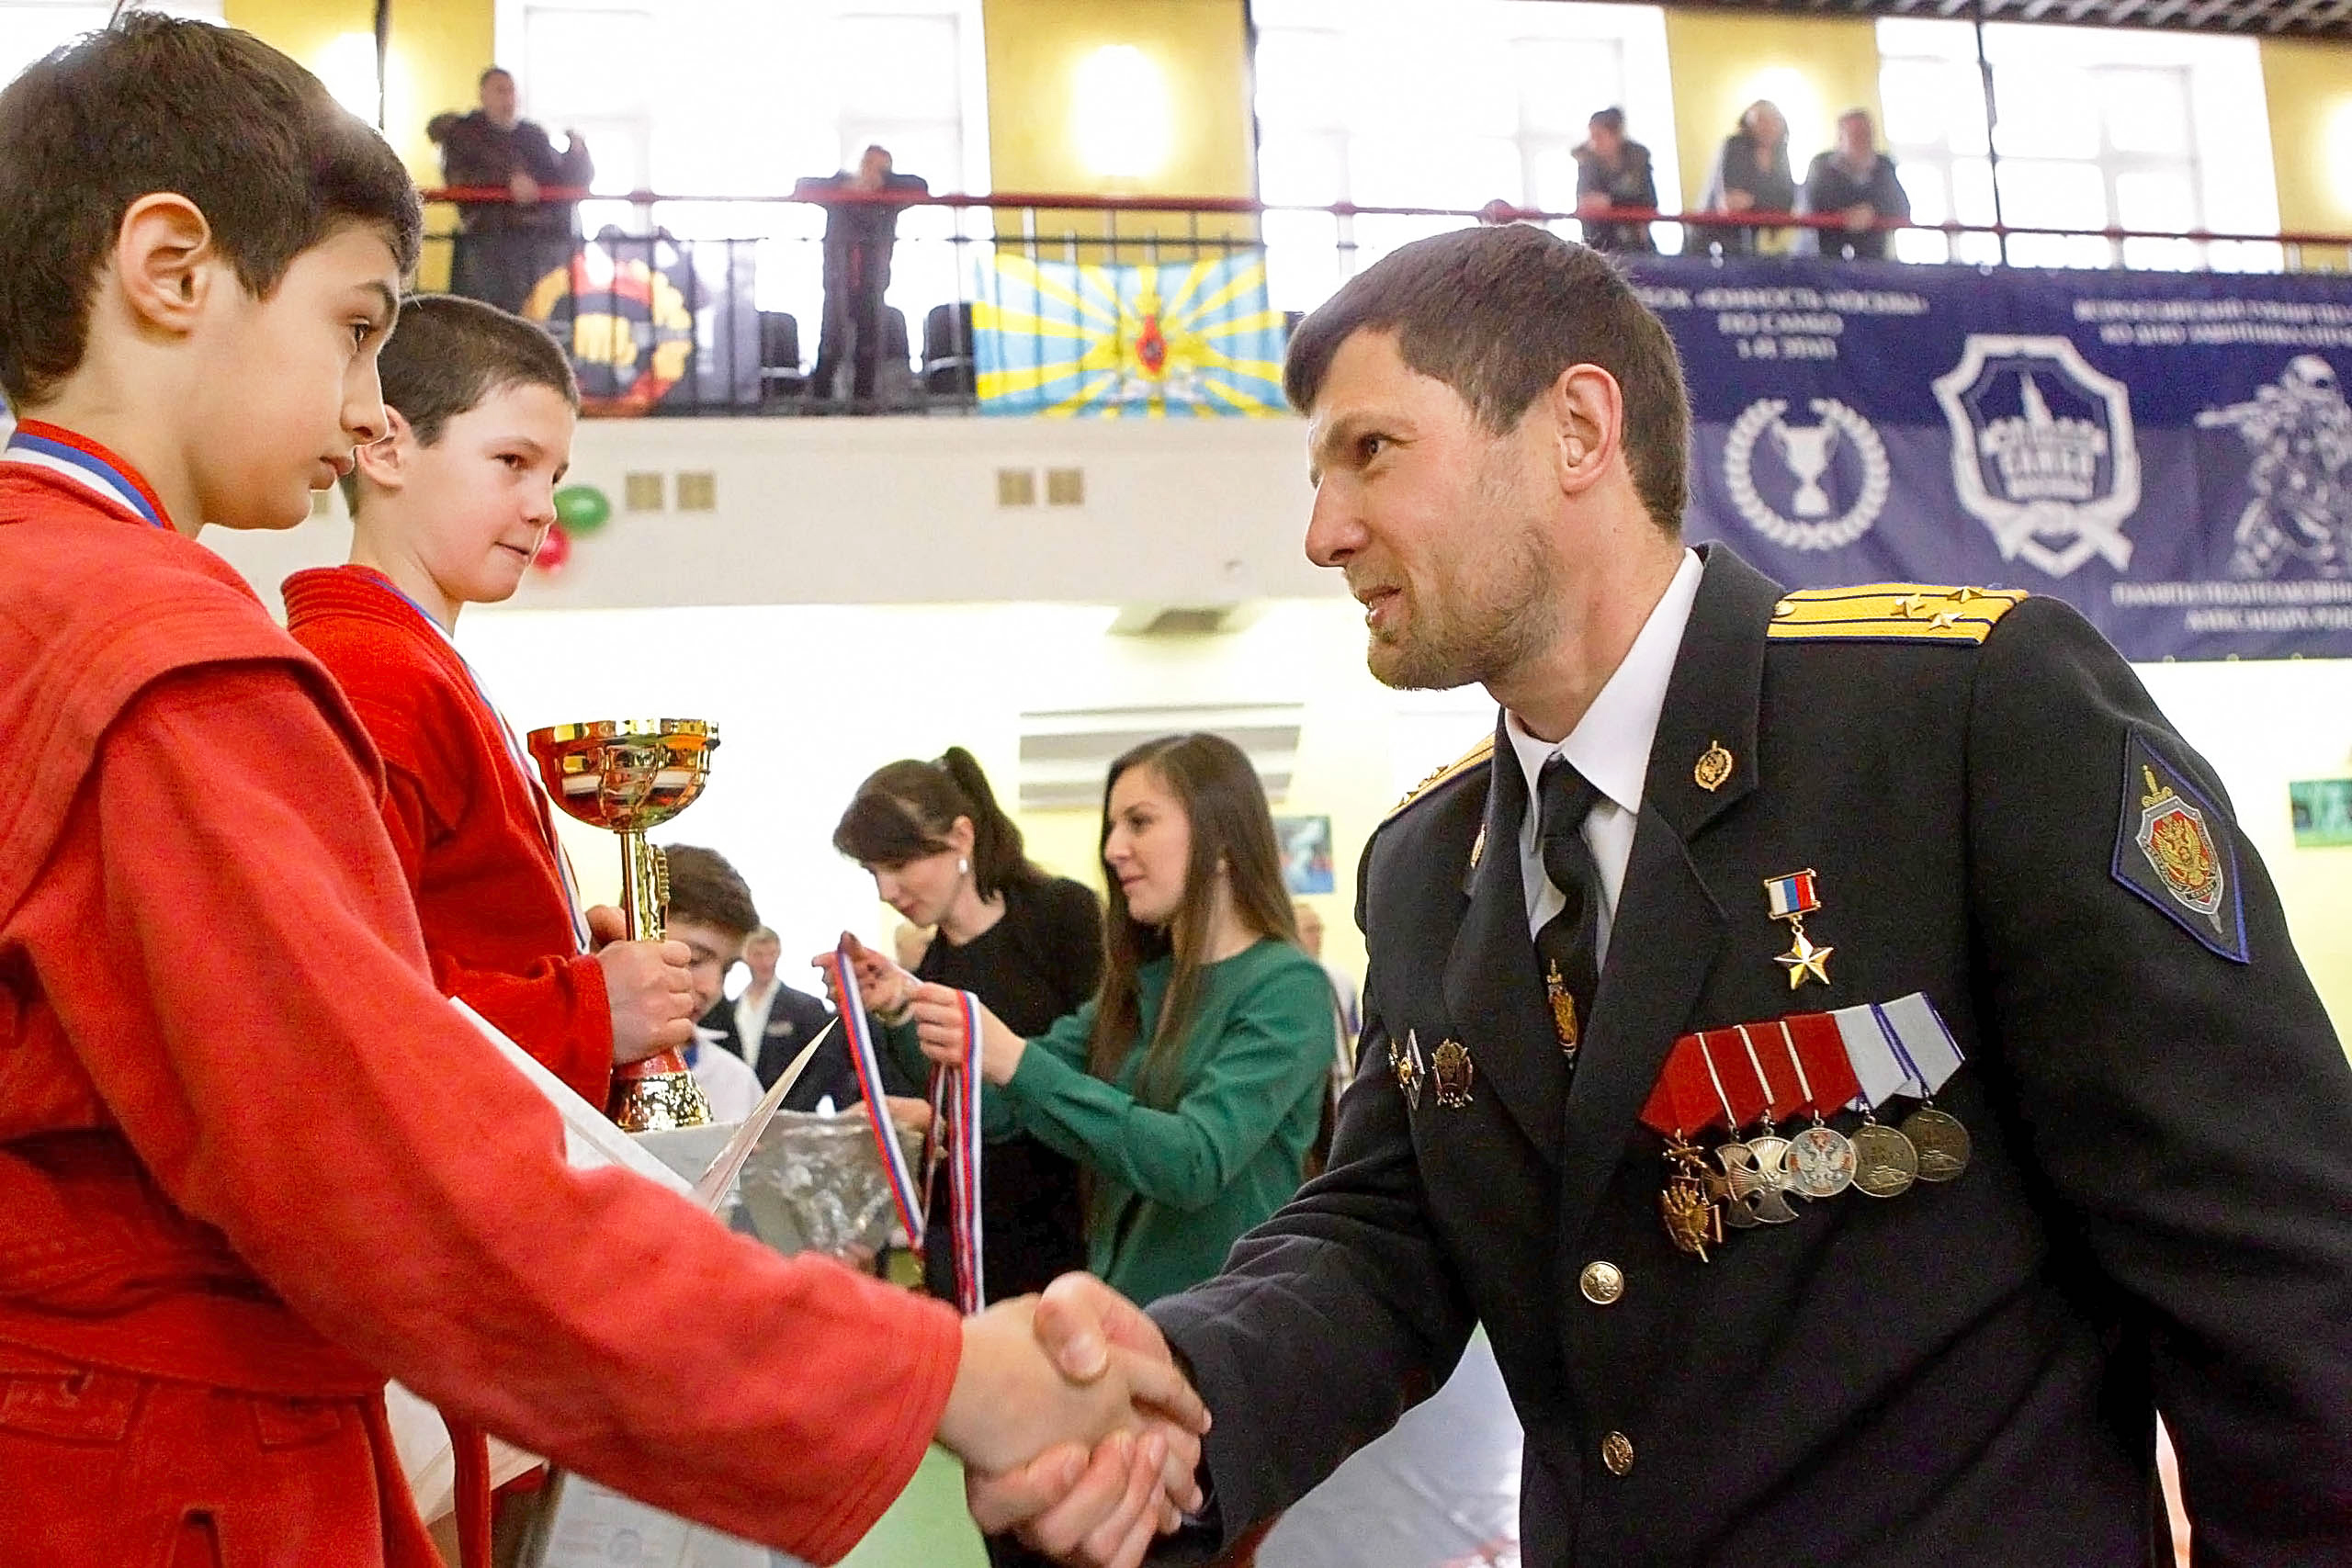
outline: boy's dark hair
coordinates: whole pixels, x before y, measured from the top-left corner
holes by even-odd
[[[1514,428],[1530,405],[1571,365],[1590,364],[1611,373],[1624,400],[1623,444],[1636,491],[1653,523],[1678,537],[1688,494],[1689,405],[1679,356],[1670,335],[1607,256],[1533,226],[1515,223],[1455,231],[1404,245],[1351,279],[1301,323],[1291,338],[1284,368],[1284,391],[1297,411],[1310,412],[1340,346],[1357,331],[1394,332],[1404,364],[1454,389],[1487,431],[1499,435]]]
[[[575,377],[564,352],[542,327],[495,307],[452,294],[413,296],[401,302],[395,330],[382,350],[379,366],[383,401],[404,417],[421,446],[431,446],[439,440],[448,421],[471,410],[496,392],[515,386],[540,386],[560,393],[576,412],[581,403]],[[346,503],[356,513],[361,486],[356,470],[341,479]]]
[[[669,865],[669,914],[709,925],[741,939],[761,924],[750,890],[741,876],[725,858],[710,849],[688,845],[672,845],[663,850]]]
[[[96,283],[130,203],[153,192],[176,192],[202,209],[218,250],[255,298],[269,296],[297,256],[346,223],[371,225],[385,236],[403,274],[414,265],[421,239],[422,207],[407,170],[381,136],[339,106],[313,74],[243,31],[132,10],[107,28],[57,51],[22,73],[0,96],[0,388],[17,407],[37,401],[83,362]]]

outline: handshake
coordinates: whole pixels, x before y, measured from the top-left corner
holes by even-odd
[[[967,1504],[983,1531],[1014,1531],[1031,1547],[1078,1568],[1136,1568],[1156,1535],[1172,1530],[1204,1502],[1194,1477],[1210,1415],[1172,1359],[1156,1325],[1139,1309],[1091,1275],[1068,1274],[1039,1296],[1003,1303],[964,1321],[962,1358],[936,1436],[966,1462]]]

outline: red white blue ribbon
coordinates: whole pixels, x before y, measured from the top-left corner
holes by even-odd
[[[935,1067],[930,1086],[933,1122],[948,1159],[952,1232],[959,1308],[967,1314],[979,1312],[985,1301],[982,1266],[981,1177],[981,1076],[979,1068],[982,1008],[977,995],[967,991],[956,993],[964,1041],[964,1057],[958,1066]]]
[[[18,423],[8,437],[0,459],[43,468],[74,480],[157,528],[169,528],[160,501],[143,480],[103,447],[62,427],[28,419]]]
[[[888,1116],[884,1082],[870,1021],[863,1006],[849,951],[845,945],[818,961],[832,993],[853,1066],[861,1089],[867,1119],[902,1226],[913,1246],[922,1247],[925,1232],[923,1198]]]

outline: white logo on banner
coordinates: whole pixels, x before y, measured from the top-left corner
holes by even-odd
[[[2022,558],[2054,577],[2064,577],[2097,554],[2120,571],[2128,567],[2133,547],[2121,529],[2141,501],[2141,472],[2127,387],[2088,366],[2070,338],[1971,333],[1959,365],[1933,384],[1951,430],[1953,479],[1961,504],[1988,527],[2005,560]],[[2052,412],[2050,393],[2090,406],[2090,416]],[[1986,405],[2013,405],[2018,412],[1991,413]]]
[[[1805,552],[1829,551],[1852,544],[1869,531],[1883,509],[1891,489],[1891,468],[1883,443],[1868,420],[1840,401],[1815,398],[1808,404],[1819,423],[1792,426],[1784,420],[1788,400],[1763,398],[1746,409],[1727,432],[1724,459],[1724,479],[1731,500],[1743,517],[1766,539],[1782,547]],[[1786,516],[1765,501],[1755,483],[1754,464],[1757,446],[1767,435],[1795,486]],[[1839,446],[1850,446],[1861,467],[1861,481],[1858,493],[1843,512],[1835,513],[1825,482]]]
[[[2255,455],[2246,480],[2252,493],[2237,522],[2229,575],[2242,579],[2275,578],[2289,562],[2301,560],[2320,577],[2335,578],[2352,573],[2352,413],[2332,366],[2317,355],[2305,354],[2292,359],[2276,384],[2259,387],[2251,400],[2198,414],[2199,428],[2235,428]]]

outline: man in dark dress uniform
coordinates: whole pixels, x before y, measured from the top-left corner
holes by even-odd
[[[2201,1562],[2311,1564],[2352,1557],[2352,1069],[2294,953],[2276,895],[2210,767],[2174,732],[2117,653],[2056,600],[1909,584],[1786,594],[1719,545],[1691,553],[1679,541],[1688,412],[1671,341],[1600,256],[1517,226],[1458,232],[1408,246],[1351,282],[1293,338],[1287,390],[1307,416],[1317,496],[1307,547],[1366,603],[1374,673],[1398,687],[1484,683],[1503,709],[1495,737],[1414,795],[1373,839],[1359,891],[1371,968],[1360,1076],[1343,1105],[1329,1171],[1236,1249],[1224,1275],[1150,1310],[1216,1415],[1203,1465],[1213,1500],[1197,1541],[1229,1540],[1300,1496],[1450,1372],[1475,1325],[1485,1325],[1525,1431],[1521,1533],[1527,1563],[2112,1564],[2150,1560],[2158,1413],[2172,1432]],[[1826,1129],[1860,1159],[1794,1188],[1799,1016],[1851,1009],[1911,1086],[1865,1122],[1812,1057]],[[1025,1473],[975,1488],[975,1506],[1084,1561],[1103,1557],[1118,1513],[1102,1458],[1068,1495]],[[1102,1336],[1149,1346],[1153,1328],[1085,1280],[1050,1291],[1040,1330],[1079,1362]],[[1660,1082],[1705,1056],[1695,1116],[1659,1115]],[[1745,1131],[1700,1128],[1721,1098]]]

